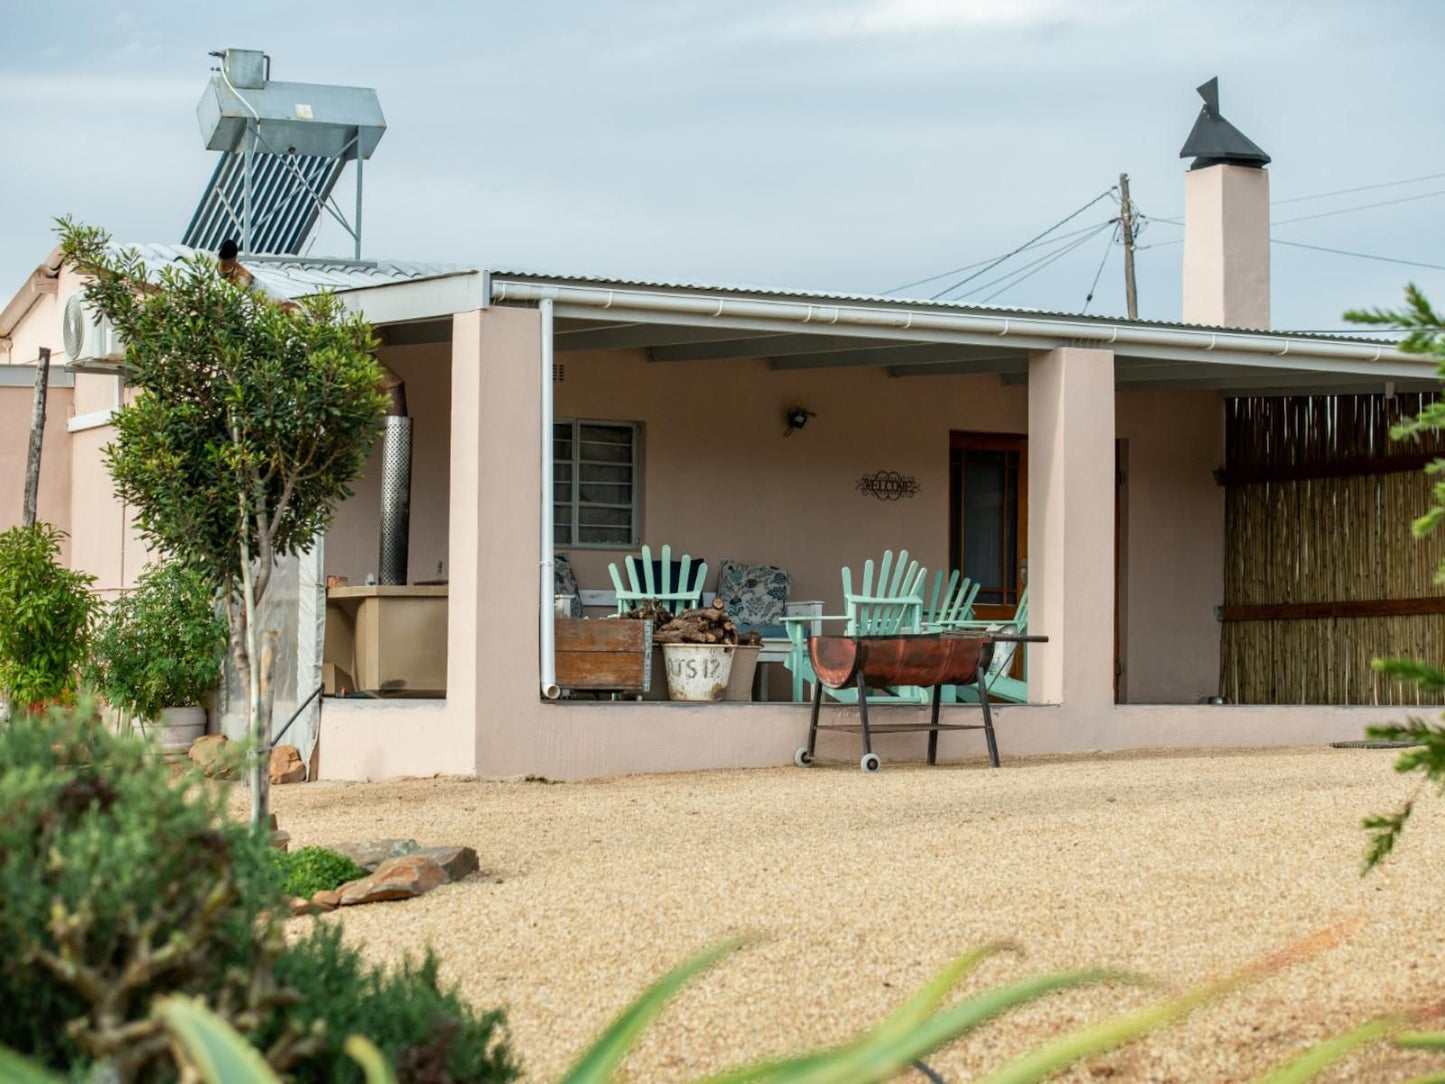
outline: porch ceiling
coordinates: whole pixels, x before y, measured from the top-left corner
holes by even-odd
[[[772,371],[858,367],[884,368],[892,378],[910,378],[962,374],[995,374],[1008,385],[1026,384],[1030,349],[1013,344],[977,344],[841,334],[831,327],[793,331],[758,330],[711,322],[705,326],[558,317],[555,326],[555,350],[568,353],[616,349],[643,349],[652,364],[763,358]],[[1121,344],[1116,347],[1116,388],[1130,391],[1212,390],[1227,394],[1371,393],[1385,390],[1378,367],[1372,363],[1269,356],[1244,360],[1234,353],[1214,359],[1195,351]],[[1392,382],[1398,391],[1436,390],[1434,378],[1394,376]]]

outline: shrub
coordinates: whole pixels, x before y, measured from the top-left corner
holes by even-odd
[[[504,1041],[503,1013],[495,1010],[477,1013],[451,988],[440,984],[437,960],[429,951],[421,961],[406,960],[390,972],[364,963],[356,952],[343,944],[341,929],[333,923],[318,923],[311,933],[276,961],[276,977],[300,998],[283,1016],[288,1025],[305,1029],[325,1020],[326,1048],[290,1067],[292,1079],[326,1084],[362,1081],[364,1074],[344,1050],[345,1037],[356,1033],[371,1039],[395,1068],[399,1082],[417,1084],[447,1084],[451,1082],[513,1081],[518,1075],[517,1063]],[[276,1015],[253,1039],[263,1049],[282,1033],[282,1014]]]
[[[100,623],[85,676],[87,683],[127,715],[147,721],[156,721],[164,708],[197,705],[216,684],[227,642],[228,627],[217,611],[215,592],[201,575],[172,560],[149,567],[139,578],[135,592],[113,603]]]
[[[184,778],[172,783],[170,769],[142,739],[109,733],[88,708],[21,717],[0,731],[0,1005],[0,1042],[61,1068],[80,1060],[117,1059],[120,1079],[131,1079],[165,1054],[165,1038],[143,1031],[132,1040],[121,1029],[145,1019],[151,999],[176,989],[216,996],[227,990],[243,1006],[244,972],[265,967],[252,925],[257,912],[284,907],[263,840],[225,817],[224,791]]]
[[[77,667],[85,655],[90,624],[98,602],[89,590],[94,577],[66,569],[57,561],[64,532],[47,523],[38,523],[29,527],[16,527],[0,533],[0,699],[8,699],[14,708],[65,699],[74,693]]]
[[[399,1081],[507,1082],[516,1076],[499,1013],[478,1014],[438,983],[435,962],[407,963],[392,974],[365,963],[334,929],[322,925],[289,947],[282,931],[287,908],[267,839],[226,816],[226,789],[191,772],[176,778],[149,742],[136,735],[110,733],[88,707],[21,716],[0,731],[0,1006],[0,1048],[9,1047],[54,1069],[77,1074],[90,1063],[107,1062],[110,1077],[122,1082],[175,1079],[174,1053],[162,1022],[151,1013],[157,998],[177,993],[201,998],[256,1044],[272,1067],[298,1083],[360,1078],[342,1050],[347,1035],[360,1028],[372,1033],[400,1069]],[[441,1060],[450,1076],[426,1075]]]
[[[283,892],[288,896],[308,898],[321,891],[334,889],[343,884],[367,876],[367,871],[349,858],[323,847],[309,846],[290,852],[273,851],[272,860],[280,878]]]

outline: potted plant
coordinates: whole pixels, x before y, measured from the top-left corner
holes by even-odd
[[[164,561],[150,567],[139,577],[135,591],[111,604],[94,639],[87,683],[127,720],[160,724],[162,748],[167,752],[183,752],[205,732],[206,716],[201,703],[217,683],[227,642],[227,625],[218,613],[214,591],[203,577],[175,561]]]

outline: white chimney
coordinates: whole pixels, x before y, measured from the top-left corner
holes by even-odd
[[[1270,327],[1270,235],[1268,155],[1219,114],[1217,78],[1198,88],[1205,105],[1179,156],[1196,158],[1186,176],[1185,193],[1183,279],[1183,321],[1189,323],[1263,329]]]

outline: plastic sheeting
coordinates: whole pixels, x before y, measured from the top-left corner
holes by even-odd
[[[325,584],[322,569],[322,546],[319,538],[312,550],[299,555],[278,559],[258,613],[258,629],[279,632],[273,671],[275,691],[272,719],[272,735],[278,735],[295,713],[298,705],[320,685],[325,611]],[[228,652],[220,705],[220,731],[233,740],[244,740],[247,736],[246,688]],[[297,748],[304,763],[309,763],[319,732],[320,705],[318,696],[301,712],[280,740]]]

